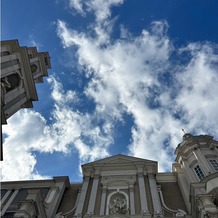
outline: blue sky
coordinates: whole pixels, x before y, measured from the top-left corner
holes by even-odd
[[[34,109],[21,110],[8,120],[8,125],[3,127],[4,139],[4,161],[1,165],[1,180],[20,180],[49,178],[53,176],[69,176],[71,181],[82,181],[80,165],[92,161],[120,153],[158,161],[160,171],[170,171],[174,158],[174,150],[181,141],[183,133],[182,128],[193,134],[208,134],[214,136],[217,140],[218,106],[218,2],[214,0],[209,1],[167,0],[89,0],[85,1],[77,0],[34,1],[24,0],[8,0],[2,1],[1,40],[18,39],[20,44],[24,46],[36,46],[39,51],[48,51],[51,57],[52,68],[49,72],[49,77],[44,79],[44,84],[37,84],[39,101],[34,102]]]

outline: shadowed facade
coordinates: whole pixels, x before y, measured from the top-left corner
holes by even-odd
[[[190,134],[185,134],[182,141],[177,147],[175,151],[176,157],[172,172],[162,173],[158,172],[157,162],[140,158],[132,157],[120,154],[82,165],[83,181],[80,183],[70,183],[68,177],[55,177],[50,180],[33,181],[3,182],[1,189],[2,194],[1,207],[2,217],[37,217],[42,218],[47,217],[51,218],[80,217],[88,218],[125,217],[133,218],[170,217],[203,218],[209,217],[216,218],[218,215],[218,142],[214,140],[212,136],[204,135],[194,136]]]

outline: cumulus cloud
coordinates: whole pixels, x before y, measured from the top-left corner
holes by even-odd
[[[180,89],[175,99],[177,107],[181,109],[184,115],[183,119],[189,123],[190,129],[194,129],[197,128],[203,132],[209,132],[214,135],[217,135],[217,131],[215,127],[217,124],[218,118],[217,109],[218,95],[217,97],[218,89],[218,72],[217,68],[218,60],[218,55],[216,50],[217,46],[207,43],[203,44],[195,43],[191,43],[185,48],[181,49],[182,52],[189,53],[192,57],[190,61],[177,75],[177,80],[179,81]]]
[[[78,68],[82,69],[81,77],[85,77],[87,82],[81,93],[86,96],[86,100],[92,102],[94,109],[90,112],[88,107],[85,113],[78,109],[77,105],[81,103],[80,94],[72,90],[66,90],[57,77],[51,76],[48,81],[52,89],[51,95],[54,102],[50,124],[37,112],[26,110],[22,110],[8,120],[8,125],[3,129],[6,135],[4,147],[3,179],[19,179],[38,178],[45,175],[39,175],[35,169],[37,158],[30,153],[35,150],[42,152],[57,152],[67,153],[72,150],[77,152],[81,163],[95,160],[110,155],[109,151],[111,146],[118,146],[113,144],[117,134],[114,128],[117,123],[122,123],[125,128],[125,117],[132,119],[130,141],[123,152],[130,155],[158,161],[160,171],[171,170],[171,163],[175,160],[173,155],[175,148],[182,138],[182,127],[187,132],[198,134],[205,134],[218,135],[217,125],[218,117],[217,111],[218,105],[218,89],[217,82],[218,50],[217,46],[207,42],[197,43],[189,43],[186,47],[176,48],[167,34],[168,26],[166,21],[153,21],[150,30],[145,29],[138,35],[134,35],[122,24],[120,31],[120,38],[114,40],[111,36],[116,20],[111,19],[111,7],[122,4],[122,0],[114,0],[110,1],[96,0],[89,1],[71,0],[69,5],[83,15],[90,12],[95,14],[95,22],[90,24],[88,32],[80,32],[70,28],[66,22],[58,19],[57,26],[57,34],[65,48],[76,50]],[[34,122],[38,124],[30,138],[30,130]],[[12,149],[16,151],[17,157],[13,157]],[[8,174],[11,168],[16,169],[18,170]],[[176,57],[179,61],[175,62]]]
[[[131,35],[125,27],[121,25],[121,38],[102,45],[96,40],[96,36],[92,36],[86,33],[77,32],[69,28],[63,21],[59,21],[57,28],[59,37],[65,47],[77,46],[78,64],[84,68],[84,72],[90,79],[88,85],[84,90],[87,96],[95,102],[96,106],[96,113],[103,118],[107,119],[111,119],[115,122],[125,122],[122,117],[127,114],[133,119],[131,142],[128,146],[129,154],[132,155],[159,161],[160,170],[171,170],[171,164],[174,159],[173,153],[176,146],[181,140],[182,132],[182,128],[193,133],[200,134],[204,133],[216,135],[218,133],[215,127],[217,119],[216,109],[218,105],[217,92],[217,72],[216,68],[218,61],[216,48],[208,43],[191,43],[183,48],[175,48],[167,35],[167,30],[169,27],[166,21],[154,21],[151,25],[150,31],[144,29],[140,35],[136,36]],[[187,59],[188,60],[175,63],[172,59],[172,53],[177,53],[177,59]]]
[[[52,123],[50,126],[41,114],[37,112],[25,109],[18,112],[8,120],[8,125],[3,126],[3,133],[5,134],[4,149],[4,160],[1,165],[1,180],[14,180],[33,179],[48,178],[48,175],[40,175],[35,168],[37,161],[37,157],[33,155],[33,151],[54,153],[52,152],[61,152],[66,154],[72,150],[79,154],[80,164],[100,158],[108,156],[108,147],[112,142],[111,132],[105,127],[109,124],[105,123],[101,126],[93,126],[92,122],[94,122],[95,117],[90,114],[84,114],[71,107],[73,103],[77,102],[76,93],[71,90],[65,92],[62,85],[55,77],[51,76],[48,80],[52,89],[51,95],[54,101],[54,108],[50,118]]]

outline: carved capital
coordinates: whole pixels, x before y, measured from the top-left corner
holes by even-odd
[[[108,192],[107,191],[107,186],[103,186],[102,191],[104,193]]]
[[[131,193],[132,192],[134,191],[134,186],[133,185],[129,185],[129,189]]]
[[[99,174],[95,174],[94,177],[95,180],[99,180],[100,176]]]
[[[138,173],[138,178],[143,178],[144,176],[144,174],[142,173]]]
[[[149,173],[148,174],[148,178],[151,179],[155,179],[155,176],[153,172]]]
[[[90,180],[90,176],[84,176],[84,182],[88,182]]]

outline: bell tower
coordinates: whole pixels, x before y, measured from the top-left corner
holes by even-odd
[[[191,213],[196,215],[196,217],[201,217],[201,214],[205,213],[218,213],[218,211],[214,202],[218,200],[218,142],[214,140],[212,136],[206,135],[193,136],[192,134],[188,133],[183,136],[183,140],[177,147],[175,151],[176,157],[176,162],[173,166],[173,170],[177,172],[178,180],[179,185],[184,198],[187,203],[187,207]]]
[[[48,52],[38,52],[36,47],[32,47],[20,46],[18,40],[7,40],[5,41],[1,41],[1,60],[0,58],[1,66],[0,82],[1,102],[1,125],[8,124],[7,123],[7,119],[11,117],[15,113],[19,110],[23,108],[32,108],[33,106],[32,101],[37,101],[38,97],[36,87],[36,83],[43,83],[43,77],[47,76],[48,74],[47,70],[51,68],[50,58]],[[0,135],[0,160],[3,160],[2,143],[2,126],[1,126]]]

